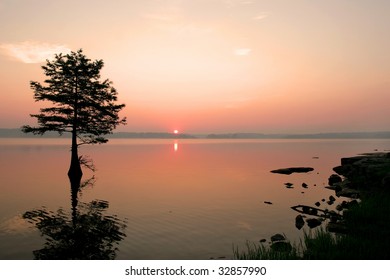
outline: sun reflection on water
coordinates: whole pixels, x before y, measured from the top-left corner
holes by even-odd
[[[174,152],[177,152],[178,150],[178,143],[176,140],[174,143]]]

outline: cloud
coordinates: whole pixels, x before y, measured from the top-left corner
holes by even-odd
[[[55,54],[62,53],[69,53],[71,50],[64,45],[53,44],[37,42],[26,41],[18,44],[0,44],[0,50],[6,55],[24,63],[40,63],[45,61],[48,59],[53,59]]]
[[[265,19],[270,16],[269,15],[268,13],[267,13],[261,13],[257,15],[258,16],[253,17],[253,21],[254,20],[260,21]]]
[[[253,49],[247,48],[239,48],[234,50],[234,54],[238,56],[245,56],[249,55],[252,50]]]

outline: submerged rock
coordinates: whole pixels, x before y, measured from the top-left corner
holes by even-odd
[[[285,168],[273,170],[270,172],[275,173],[289,175],[293,173],[306,173],[314,170],[314,168],[308,167],[291,167],[289,168]]]
[[[299,230],[304,226],[305,222],[302,215],[297,215],[295,221],[295,225],[298,230]]]
[[[284,241],[286,240],[285,236],[281,234],[276,234],[272,236],[271,237],[271,242]]]
[[[310,218],[306,220],[307,223],[310,228],[314,228],[322,224],[322,221],[320,219],[314,218]]]
[[[284,241],[276,241],[278,242],[274,242],[271,246],[271,249],[275,251],[282,252],[288,252],[292,250],[292,244],[291,246],[290,242]]]
[[[310,215],[317,215],[318,213],[318,209],[311,207],[307,206],[303,206],[302,209],[303,213]]]

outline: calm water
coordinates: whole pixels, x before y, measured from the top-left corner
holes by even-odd
[[[121,230],[125,235],[117,240],[116,259],[187,259],[232,258],[232,245],[242,246],[246,240],[257,241],[263,238],[269,239],[274,233],[284,233],[292,241],[298,241],[303,232],[294,227],[296,213],[289,208],[298,204],[312,205],[333,193],[324,187],[334,166],[338,165],[341,157],[352,156],[359,153],[388,150],[390,146],[389,140],[135,140],[115,139],[104,145],[99,146],[81,147],[80,154],[90,155],[97,169],[93,185],[86,186],[78,196],[78,207],[88,212],[89,222],[100,228],[107,220],[126,225]],[[0,139],[0,192],[0,259],[34,259],[33,251],[40,250],[45,247],[45,239],[37,228],[21,216],[28,211],[40,210],[72,221],[72,206],[70,185],[66,174],[70,161],[69,139]],[[284,175],[270,173],[270,170],[291,166],[307,166],[315,168],[312,173]],[[89,202],[97,200],[104,202],[101,209]],[[283,186],[287,182],[294,183],[295,188],[287,189]],[[83,179],[92,177],[92,172],[85,172]],[[306,189],[300,187],[303,182],[310,186]],[[62,215],[55,214],[60,209]],[[263,202],[270,201],[272,206]]]

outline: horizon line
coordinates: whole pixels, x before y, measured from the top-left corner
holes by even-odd
[[[180,133],[156,131],[145,131],[141,132],[131,131],[115,131],[105,136],[108,138],[181,138],[183,139],[188,138],[224,139],[222,138],[231,139],[240,139],[283,138],[366,138],[390,138],[390,130],[386,131],[359,131],[345,132],[347,131],[339,132],[308,132],[304,133],[300,132],[280,132],[274,133],[252,132],[208,132]],[[0,138],[39,138],[37,137],[50,138],[60,137],[68,138],[67,133],[61,136],[55,131],[50,131],[46,134],[42,135],[35,135],[23,133],[20,128],[0,128]]]

